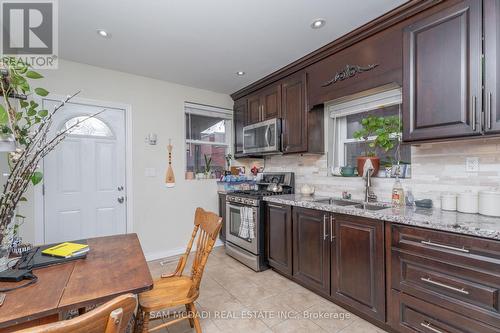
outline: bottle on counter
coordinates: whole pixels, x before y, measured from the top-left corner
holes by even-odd
[[[393,206],[404,206],[405,204],[405,199],[404,190],[399,178],[400,177],[396,175],[396,179],[392,190],[392,202]]]

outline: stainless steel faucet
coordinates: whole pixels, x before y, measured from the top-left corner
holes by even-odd
[[[371,202],[375,202],[377,201],[377,197],[373,192],[371,189],[372,186],[371,181],[371,175],[374,169],[371,167],[367,170],[365,178],[365,202],[367,203]]]

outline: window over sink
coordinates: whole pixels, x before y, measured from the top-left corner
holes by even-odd
[[[325,105],[329,118],[328,126],[329,152],[328,161],[330,174],[339,175],[341,168],[347,166],[356,167],[356,157],[365,155],[365,145],[363,141],[355,138],[354,133],[362,128],[361,121],[369,115],[380,117],[388,117],[395,116],[401,118],[401,109],[402,97],[401,88],[396,85],[389,85],[333,101]],[[380,158],[381,166],[378,177],[394,177],[397,169],[395,165],[400,161],[400,176],[407,179],[410,175],[411,149],[410,145],[400,145],[398,150],[398,144],[387,152],[381,149],[376,149],[376,155]],[[370,136],[367,141],[373,142],[377,136]],[[400,133],[391,137],[397,140]]]
[[[226,161],[225,156],[231,152],[232,142],[232,110],[221,108],[186,102],[185,107],[186,170],[186,179],[193,179],[198,175],[203,174],[203,178],[218,178],[226,168]],[[207,160],[211,160],[210,167],[210,171],[206,172],[206,163],[205,156]]]

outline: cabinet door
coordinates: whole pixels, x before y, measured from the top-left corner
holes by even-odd
[[[305,99],[306,75],[301,73],[284,81],[282,85],[282,117],[283,143],[283,153],[291,153],[306,152],[308,147],[307,143],[307,109]]]
[[[359,217],[343,215],[335,215],[334,222],[334,237],[332,245],[332,297],[359,310],[372,317],[384,321],[385,319],[385,295],[384,222]]]
[[[246,116],[247,102],[245,98],[235,101],[234,108],[234,153],[235,157],[241,156],[243,153],[243,128],[246,124]]]
[[[500,2],[497,0],[485,0],[484,2],[485,42],[484,41],[485,64],[485,133],[495,133],[500,132],[500,44]]]
[[[284,274],[291,276],[292,274],[292,227],[291,206],[280,205],[272,203],[267,204],[266,218],[267,240],[267,255],[270,266]]]
[[[295,279],[301,282],[306,286],[324,295],[329,295],[330,291],[330,239],[328,234],[329,226],[329,214],[325,212],[314,210],[294,207],[293,212],[293,275]]]
[[[253,124],[259,122],[261,119],[262,110],[261,101],[260,95],[256,94],[251,96],[247,99],[247,122],[246,120],[247,125]]]
[[[448,8],[438,13],[417,22],[405,28],[403,53],[404,69],[403,106],[404,124],[403,137],[405,141],[416,141],[477,135],[481,133],[482,90],[481,86],[482,20],[482,1],[470,0]]]
[[[221,241],[225,242],[226,240],[225,222],[226,216],[226,194],[222,193],[219,193],[218,197],[219,197],[218,203],[219,209],[219,216],[222,217],[222,226],[220,232],[220,237]]]
[[[281,85],[272,86],[263,90],[261,94],[262,112],[261,121],[262,121],[274,118],[279,118],[281,115]]]

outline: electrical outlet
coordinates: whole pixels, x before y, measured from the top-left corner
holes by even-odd
[[[466,172],[479,172],[479,158],[477,157],[467,157],[466,160]]]

